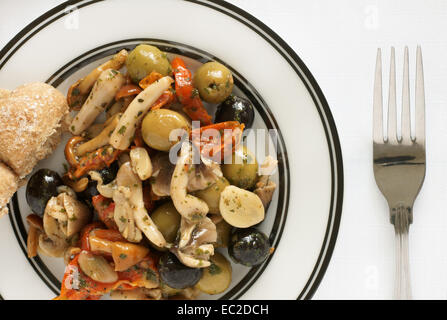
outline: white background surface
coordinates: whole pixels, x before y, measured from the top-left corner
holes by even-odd
[[[372,90],[376,47],[383,47],[384,66],[388,65],[389,46],[395,45],[399,79],[402,73],[402,58],[404,44],[410,47],[410,75],[414,76],[415,49],[417,44],[422,45],[426,88],[427,128],[427,174],[425,182],[414,208],[414,223],[410,230],[410,260],[412,276],[413,294],[416,299],[447,299],[447,217],[444,205],[447,193],[447,92],[445,88],[447,77],[447,1],[437,0],[424,1],[320,0],[305,1],[283,0],[231,0],[230,2],[249,12],[269,26],[295,50],[313,74],[320,85],[332,110],[341,140],[345,173],[345,191],[344,206],[337,244],[327,272],[314,298],[319,299],[390,299],[392,295],[394,271],[394,229],[388,222],[388,209],[385,201],[376,187],[372,171]],[[56,0],[0,0],[0,48],[4,45],[32,20],[64,1]],[[0,223],[9,223],[9,219],[2,219]]]

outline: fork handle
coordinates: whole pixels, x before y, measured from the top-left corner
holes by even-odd
[[[396,273],[395,278],[394,299],[399,300],[411,300],[412,298],[409,264],[409,256],[408,235],[410,220],[411,219],[409,210],[401,207],[396,210],[394,218],[396,248]]]

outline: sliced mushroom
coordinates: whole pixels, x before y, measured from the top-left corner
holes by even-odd
[[[47,256],[52,257],[63,257],[65,251],[68,247],[68,243],[63,239],[53,239],[49,238],[46,234],[42,233],[39,236],[39,244],[38,251]]]
[[[27,243],[27,249],[28,257],[31,258],[35,257],[37,255],[39,243],[39,238],[42,231],[32,225],[31,224],[28,232]]]
[[[79,254],[81,251],[82,250],[78,247],[69,247],[65,250],[64,255],[64,261],[65,265],[69,265],[67,264],[73,259],[75,255]]]
[[[209,210],[208,205],[202,200],[187,193],[187,189],[189,178],[189,168],[191,168],[192,147],[190,143],[184,142],[181,147],[180,155],[179,157],[171,179],[170,194],[177,211],[184,217],[189,220],[193,220],[197,221],[205,217]]]
[[[96,255],[84,250],[80,253],[78,262],[81,270],[89,277],[96,281],[103,283],[115,283],[118,279],[118,275],[117,273],[104,257]]]
[[[109,122],[101,132],[96,136],[90,140],[78,146],[77,151],[77,156],[81,156],[87,153],[95,150],[108,144],[110,136],[113,131],[117,125],[119,121],[120,113],[119,113],[107,121]]]
[[[153,170],[151,160],[148,153],[145,148],[140,147],[136,147],[131,150],[129,154],[130,156],[132,168],[141,180],[145,180],[151,177]]]
[[[221,169],[219,164],[209,159],[202,157],[200,164],[194,165],[191,168],[189,172],[188,186],[187,188],[189,192],[191,192],[205,189],[211,185],[216,182],[217,179],[223,176]]]
[[[158,196],[162,197],[170,195],[170,190],[171,180],[175,167],[175,165],[171,163],[169,157],[168,153],[158,153],[152,158],[153,172],[152,176],[154,181],[151,183],[152,191]]]
[[[36,214],[29,214],[26,219],[27,221],[30,226],[33,226],[43,232],[44,230],[43,223],[43,219],[39,216]]]
[[[112,69],[107,69],[102,72],[95,83],[87,99],[78,114],[74,118],[69,129],[73,135],[79,135],[93,123],[100,113],[102,113],[114,98],[115,94],[125,82],[125,77],[117,71]]]
[[[182,217],[180,228],[180,238],[177,246],[172,250],[177,256],[181,262],[187,266],[194,268],[202,268],[210,266],[209,258],[214,254],[214,247],[212,243],[216,242],[217,238],[217,233],[215,224],[207,217],[205,217],[198,222],[193,222]]]
[[[91,73],[84,78],[79,80],[74,84],[70,87],[67,96],[67,100],[70,107],[75,110],[78,110],[84,102],[90,90],[102,72],[107,69],[113,69],[117,70],[121,68],[124,64],[126,60],[128,55],[127,51],[123,49],[106,62],[90,72]]]
[[[113,192],[113,199],[115,203],[114,218],[115,222],[124,238],[131,242],[140,242],[142,238],[141,231],[136,227],[133,212],[129,200],[131,193],[130,189],[126,187],[120,186]]]
[[[150,241],[159,247],[163,247],[166,245],[166,241],[161,233],[148,214],[144,206],[142,185],[141,181],[138,177],[132,170],[130,162],[125,162],[119,169],[116,180],[117,188],[113,193],[113,197],[116,206],[115,208],[114,219],[123,235],[126,239],[132,242],[139,242],[131,237],[125,237],[133,234],[128,233],[124,234],[121,230],[129,230],[134,231],[141,241],[141,230]],[[134,228],[136,224],[138,228]]]
[[[40,234],[44,232],[43,221],[43,219],[39,216],[35,214],[29,214],[26,219],[29,225],[29,229],[27,239],[27,249],[28,257],[31,258],[36,256],[38,251],[38,247]]]
[[[57,191],[60,195],[60,193],[65,193],[72,197],[72,198],[77,199],[76,191],[77,192],[82,192],[86,187],[88,183],[88,178],[86,184],[84,178],[81,179],[76,182],[80,182],[79,184],[77,183],[74,184],[74,188],[69,187],[71,186],[66,185],[62,185],[57,187]],[[64,183],[65,183],[65,179],[63,178]],[[64,177],[67,177],[65,174]],[[84,188],[84,184],[85,182],[85,186]]]
[[[48,202],[45,209],[44,220],[44,227],[45,225],[45,215],[50,216],[59,222],[59,226],[65,238],[69,238],[81,230],[91,219],[91,213],[87,206],[66,193],[61,193],[56,197],[52,197]],[[51,234],[46,231],[49,236],[51,239]]]
[[[195,164],[191,165],[191,168],[188,173],[188,180],[187,191],[191,192],[205,189],[215,182],[220,177],[222,177],[222,172],[219,164],[203,157],[201,164]],[[159,153],[154,156],[152,160],[153,170],[152,176],[154,180],[152,184],[152,191],[157,195],[161,197],[166,196],[170,196],[170,191],[171,181],[175,167],[170,161],[168,153]]]
[[[264,220],[265,210],[262,201],[255,193],[230,185],[225,188],[222,192],[219,204],[220,211],[223,218],[227,223],[235,227],[242,228],[246,228],[254,225]]]
[[[267,180],[266,184],[262,179],[255,184],[256,188],[253,192],[257,195],[258,195],[262,202],[265,209],[266,208],[267,209],[269,204],[271,201],[273,197],[274,192],[276,189],[276,185],[277,184],[272,181],[267,179]]]
[[[274,192],[276,188],[276,184],[272,181],[270,179],[271,174],[273,173],[277,166],[278,161],[274,159],[270,156],[267,156],[265,160],[261,165],[259,171],[260,175],[256,184],[255,187],[254,193],[259,196],[266,210],[272,199]]]
[[[113,193],[117,188],[116,180],[114,180],[108,184],[104,185],[103,180],[100,173],[97,171],[90,171],[89,174],[92,180],[97,182],[97,189],[99,193],[103,196],[107,198],[111,198],[113,197]]]

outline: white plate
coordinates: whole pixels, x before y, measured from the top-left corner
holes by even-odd
[[[254,128],[278,129],[279,137],[275,152],[279,162],[279,169],[274,178],[278,185],[278,189],[260,228],[269,235],[275,251],[264,264],[251,269],[233,264],[233,281],[229,290],[221,296],[205,296],[201,298],[248,299],[302,299],[311,298],[323,277],[335,245],[341,214],[343,191],[343,172],[341,152],[335,125],[325,98],[310,72],[292,49],[270,29],[261,22],[240,9],[222,1],[181,0],[105,0],[83,0],[60,5],[34,21],[16,36],[0,53],[0,87],[12,89],[25,82],[46,81],[65,93],[70,84],[121,48],[131,49],[137,44],[143,42],[154,44],[170,54],[177,54],[190,58],[187,63],[194,68],[198,61],[218,60],[230,67],[233,72],[238,92],[248,97],[255,105],[257,111]],[[0,251],[2,255],[0,270],[0,294],[7,299],[49,299],[57,294],[64,267],[62,260],[42,257],[31,259],[26,258],[26,242],[27,226],[24,219],[30,211],[21,188],[10,203],[10,215],[0,221]],[[46,167],[62,172],[63,154],[61,145],[53,156],[39,164],[39,168]]]

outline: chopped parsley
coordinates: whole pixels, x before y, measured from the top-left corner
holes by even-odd
[[[124,134],[126,130],[126,126],[122,126],[119,130],[118,133],[122,135],[124,135]]]
[[[157,282],[158,282],[158,280],[157,276],[154,271],[150,269],[146,269],[145,271],[146,275],[146,279],[150,281]]]
[[[192,91],[191,98],[192,99],[199,95],[199,93],[198,89],[194,88]]]
[[[122,216],[118,219],[120,219],[120,221],[124,223],[128,221],[127,220],[124,216]]]
[[[212,275],[216,275],[221,273],[222,271],[222,269],[214,263],[211,263],[211,264],[208,268],[209,273]]]
[[[119,255],[120,260],[121,259],[126,259],[127,257],[127,255],[122,253]]]

